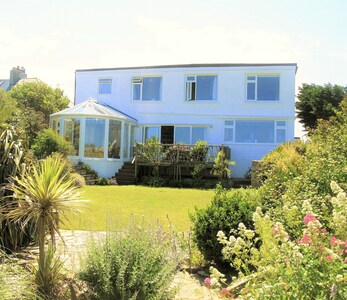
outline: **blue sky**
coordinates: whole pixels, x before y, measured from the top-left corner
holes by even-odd
[[[320,84],[329,83],[347,85],[347,1],[343,0],[287,0],[244,1],[240,0],[177,0],[173,1],[159,0],[126,1],[110,0],[99,1],[79,0],[34,0],[26,1],[14,0],[8,1],[0,0],[0,78],[8,78],[10,69],[14,66],[24,66],[29,77],[36,77],[53,86],[59,85],[73,100],[74,82],[74,70],[82,68],[115,67],[186,63],[298,63],[297,86],[301,86],[303,82]]]

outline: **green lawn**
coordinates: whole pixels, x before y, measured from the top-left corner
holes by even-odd
[[[114,227],[121,228],[125,226],[135,218],[141,220],[143,217],[146,222],[156,224],[158,221],[165,229],[169,224],[167,218],[167,214],[171,222],[178,231],[188,231],[191,225],[188,213],[194,211],[194,207],[202,208],[208,205],[211,201],[214,194],[213,190],[178,189],[168,188],[155,188],[139,186],[87,186],[81,189],[81,198],[89,200],[81,210],[80,214],[70,217],[70,224],[66,224],[65,228],[71,229],[90,230],[103,230]]]

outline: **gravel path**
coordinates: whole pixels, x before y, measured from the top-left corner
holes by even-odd
[[[105,236],[105,232],[74,231],[60,230],[65,243],[65,247],[64,245],[59,237],[57,237],[57,249],[65,263],[67,268],[77,273],[79,266],[80,256],[83,252],[87,242],[90,237],[101,239]],[[175,299],[188,300],[211,300],[218,299],[217,295],[202,285],[200,281],[195,277],[184,271],[179,271],[176,275],[173,282],[174,286],[178,286],[180,290]]]

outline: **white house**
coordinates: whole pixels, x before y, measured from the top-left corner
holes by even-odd
[[[100,176],[110,177],[122,166],[123,162],[132,158],[132,144],[136,141],[142,141],[156,135],[163,144],[183,143],[193,144],[198,140],[204,139],[210,144],[222,144],[231,148],[231,159],[237,163],[232,168],[232,177],[242,178],[249,169],[253,160],[259,159],[285,141],[294,139],[295,102],[295,78],[297,64],[203,64],[94,69],[85,69],[75,70],[75,107],[52,115],[53,127],[60,130],[74,145],[75,153],[69,158],[83,161],[99,172]],[[118,143],[118,152],[112,154],[110,148],[113,143]],[[85,101],[91,98],[96,100]]]

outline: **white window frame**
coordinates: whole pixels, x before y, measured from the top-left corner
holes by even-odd
[[[227,143],[234,143],[235,137],[235,120],[224,120],[224,142]],[[231,140],[226,139],[225,130],[226,129],[231,129],[233,131],[233,135]],[[232,122],[232,124],[227,124],[227,122]]]
[[[253,102],[275,102],[280,100],[280,96],[281,84],[280,85],[281,79],[279,74],[246,74],[246,93],[245,91],[246,97],[246,101]],[[258,100],[258,77],[278,77],[279,79],[279,94],[278,99],[264,100]],[[248,99],[248,83],[254,83],[255,87],[254,95],[255,95],[254,99]],[[254,79],[249,79],[249,77],[254,77]]]
[[[105,94],[111,94],[112,92],[112,78],[108,77],[103,77],[98,79],[98,94],[102,95]],[[103,85],[110,85],[110,91],[108,92],[101,92],[100,87]]]
[[[224,121],[224,128],[223,126],[224,132],[224,142],[226,143],[241,144],[239,145],[246,144],[250,144],[257,145],[261,144],[265,145],[280,144],[286,141],[287,139],[287,121],[283,120],[277,120],[279,119],[273,120],[264,120],[244,119],[236,119],[230,120],[232,119],[227,119],[225,120]],[[274,123],[274,143],[262,143],[242,142],[236,142],[236,122],[238,121],[273,121]],[[225,135],[225,131],[226,127],[233,130],[233,139],[231,140],[227,140]],[[284,141],[278,141],[278,137],[277,132],[278,129],[281,129],[285,131],[285,137]],[[231,124],[227,124],[227,122],[234,122]]]
[[[200,74],[198,75],[186,75],[185,78],[185,100],[188,101],[216,101],[218,96],[217,94],[218,92],[218,75],[214,74]],[[205,100],[197,99],[197,89],[198,91],[197,77],[216,77],[216,95],[215,99],[207,99]],[[194,96],[195,94],[194,100],[192,96],[193,94],[193,86],[194,88]]]
[[[162,101],[162,91],[163,77],[161,76],[136,76],[132,77],[131,85],[132,91],[132,98],[131,96],[132,101],[142,101],[146,102],[155,101]],[[144,78],[160,78],[161,80],[160,89],[159,94],[160,96],[158,100],[143,100],[143,88]],[[139,85],[140,87],[140,99],[134,99],[134,87],[135,85]]]

